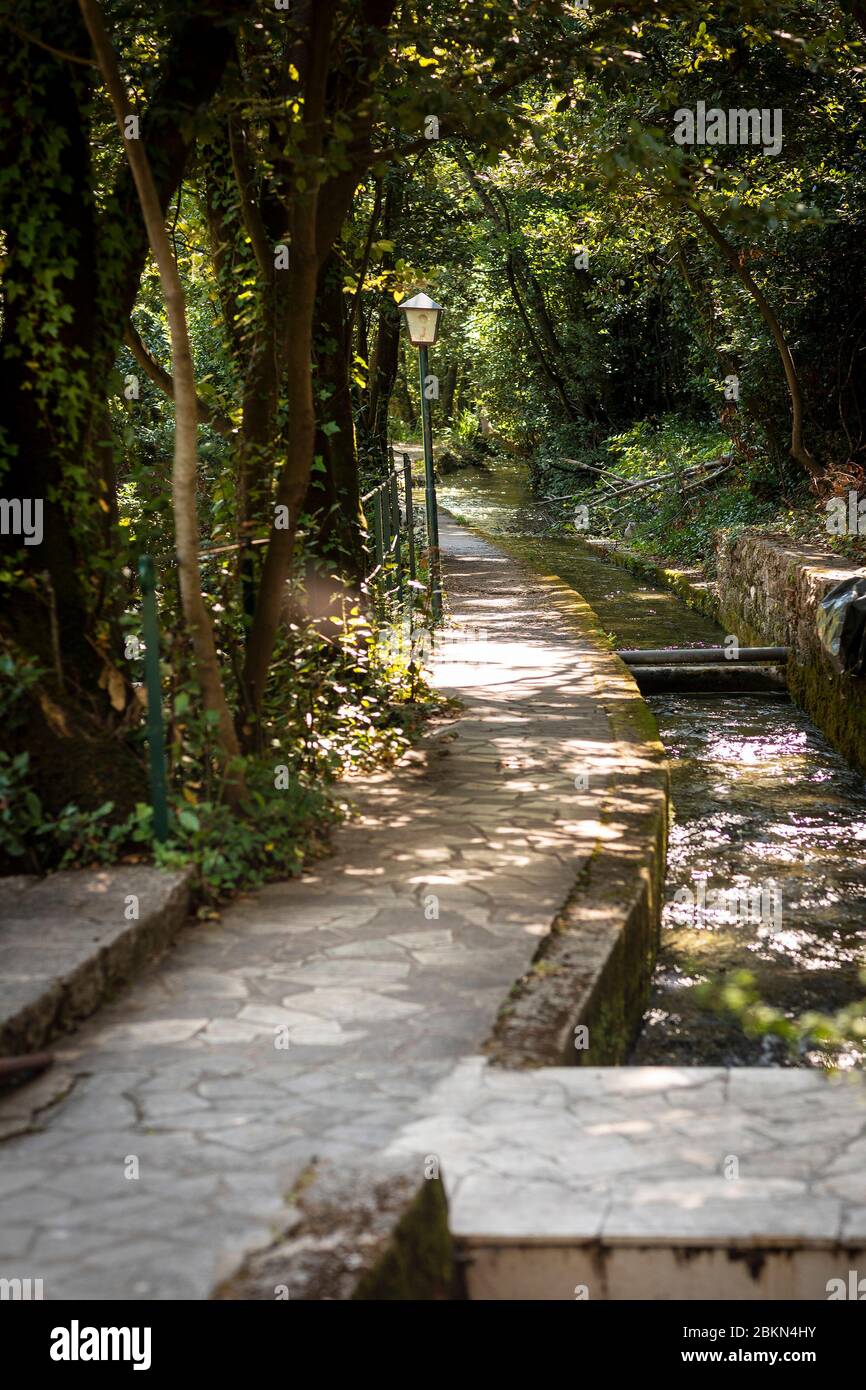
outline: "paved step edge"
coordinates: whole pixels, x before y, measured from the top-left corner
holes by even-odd
[[[141,973],[145,966],[174,942],[188,916],[192,873],[189,869],[167,874],[153,868],[166,889],[156,906],[128,924],[109,941],[94,944],[93,950],[81,958],[79,941],[74,943],[75,962],[55,977],[28,1000],[0,1018],[0,1056],[12,1056],[39,1051],[56,1038],[70,1031],[99,1008],[106,999]]]
[[[220,1301],[256,1300],[327,1301],[439,1301],[462,1297],[443,1182],[438,1178],[419,1181],[418,1162],[381,1161],[372,1176],[370,1168],[337,1168],[326,1162],[313,1164],[286,1199],[290,1206],[283,1232],[267,1247],[247,1254],[234,1272],[217,1285],[211,1297]]]

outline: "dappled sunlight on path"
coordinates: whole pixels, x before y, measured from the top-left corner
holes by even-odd
[[[314,1159],[350,1170],[372,1162],[458,1060],[481,1047],[512,982],[523,973],[601,835],[618,836],[616,822],[601,826],[600,809],[618,758],[594,672],[600,653],[562,623],[544,586],[491,546],[442,519],[450,621],[434,652],[432,679],[464,704],[459,717],[437,720],[395,771],[354,778],[345,786],[355,817],[334,835],[333,852],[297,881],[275,884],[234,904],[219,923],[190,927],[173,953],[60,1049],[73,1086],[44,1128],[4,1144],[5,1179],[18,1187],[16,1224],[3,1233],[4,1255],[35,1261],[55,1297],[203,1297],[244,1251],[264,1242],[286,1214],[284,1196]],[[132,1184],[123,1177],[125,1156],[136,1156],[141,1177]]]

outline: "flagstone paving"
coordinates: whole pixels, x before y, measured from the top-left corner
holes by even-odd
[[[290,1209],[290,1194],[314,1159],[348,1167],[374,1163],[459,1060],[478,1051],[512,982],[522,973],[596,843],[599,809],[618,758],[596,678],[600,652],[562,626],[544,587],[498,550],[443,518],[441,534],[451,618],[432,663],[433,680],[464,702],[460,717],[437,723],[398,770],[357,779],[346,788],[357,817],[334,834],[333,851],[299,881],[276,884],[230,907],[220,923],[190,925],[171,954],[60,1046],[56,1071],[0,1103],[0,1237],[0,1276],[43,1278],[46,1298],[203,1298],[249,1249],[267,1243]]]

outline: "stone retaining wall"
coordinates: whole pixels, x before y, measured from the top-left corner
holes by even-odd
[[[866,774],[866,680],[838,676],[819,643],[816,625],[817,606],[829,590],[843,580],[864,573],[837,555],[805,546],[782,535],[745,533],[735,536],[719,533],[716,538],[717,578],[709,582],[701,569],[677,569],[633,552],[619,542],[592,538],[585,542],[606,559],[670,589],[689,606],[716,620],[728,633],[737,635],[743,645],[783,645],[793,648],[786,674],[790,693],[830,741],[859,772]]]
[[[800,704],[835,747],[861,772],[866,773],[866,680],[837,675],[818,639],[816,620],[818,604],[831,588],[846,579],[864,573],[836,555],[800,545],[781,535],[747,533],[734,537],[722,534],[717,541],[719,622],[744,643],[788,646],[792,649],[786,673],[791,697]]]

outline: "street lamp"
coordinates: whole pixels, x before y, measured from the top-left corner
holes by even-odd
[[[441,306],[424,293],[419,293],[399,305],[400,311],[404,313],[410,342],[413,346],[421,348],[434,345],[438,337],[439,322],[443,311]]]
[[[404,316],[410,343],[419,350],[419,363],[422,427],[425,468],[426,506],[432,613],[434,621],[440,621],[442,613],[441,574],[439,549],[438,518],[432,451],[432,432],[429,399],[427,395],[428,365],[427,348],[437,343],[442,307],[424,293],[418,293],[398,306]]]

